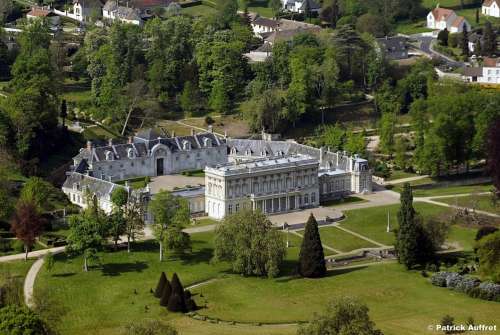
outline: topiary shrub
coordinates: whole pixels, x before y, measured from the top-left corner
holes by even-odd
[[[174,273],[172,278],[171,285],[172,290],[171,294],[169,298],[167,309],[172,312],[181,312],[183,313],[187,311],[186,306],[183,287],[176,273]]]
[[[162,294],[160,301],[160,306],[167,307],[168,305],[169,300],[172,293],[172,288],[170,282],[167,280],[164,285],[163,291]]]
[[[167,278],[164,272],[162,272],[156,288],[155,291],[154,296],[158,298],[161,298],[163,294],[163,290],[166,282],[167,282]]]
[[[486,300],[495,301],[500,302],[500,285],[492,282],[484,282],[478,285],[478,287],[480,291],[480,298]]]
[[[446,278],[446,287],[454,289],[458,284],[461,280],[463,278],[457,273],[450,273]]]
[[[462,276],[460,280],[459,280],[454,288],[454,290],[468,294],[471,291],[480,284],[480,280],[476,278],[470,277],[464,277]]]

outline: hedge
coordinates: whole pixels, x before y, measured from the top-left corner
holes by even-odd
[[[500,285],[489,281],[485,282],[482,282],[478,279],[473,277],[461,275],[455,272],[436,272],[430,279],[431,284],[435,286],[444,287],[467,294],[472,297],[487,300],[500,302]]]

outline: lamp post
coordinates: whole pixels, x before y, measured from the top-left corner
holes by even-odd
[[[289,248],[289,227],[287,223],[285,221],[283,225],[283,230],[287,229],[286,230],[286,247]]]

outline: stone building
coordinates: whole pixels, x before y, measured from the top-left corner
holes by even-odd
[[[244,208],[258,209],[265,213],[275,213],[286,212],[307,207],[314,207],[319,204],[318,183],[318,161],[308,156],[291,156],[287,157],[263,158],[255,160],[229,163],[214,167],[205,167],[205,175],[206,181],[205,196],[206,210],[209,216],[220,220],[225,216],[239,211]]]
[[[73,170],[82,173],[98,178],[110,181],[115,181],[148,176],[155,176],[179,173],[184,171],[204,169],[203,167],[227,162],[226,145],[224,141],[210,132],[195,134],[189,136],[169,137],[165,135],[160,135],[156,130],[148,129],[138,133],[126,143],[114,143],[110,141],[108,145],[96,146],[89,142],[86,148],[81,149],[79,154],[73,158]]]

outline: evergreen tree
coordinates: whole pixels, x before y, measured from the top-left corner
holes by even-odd
[[[442,29],[438,34],[437,38],[439,42],[440,45],[444,46],[448,46],[448,41],[449,33],[446,27],[443,31]]]
[[[483,46],[482,50],[484,55],[489,56],[490,56],[495,53],[497,48],[496,35],[493,28],[491,23],[487,21],[484,27],[484,37]]]
[[[171,283],[171,287],[172,291],[169,300],[167,309],[172,312],[186,312],[186,307],[184,291],[183,287],[176,273],[174,273],[172,279]]]
[[[60,109],[60,113],[59,116],[60,116],[62,120],[62,124],[63,128],[65,126],[65,122],[68,115],[67,112],[67,103],[65,99],[63,99],[61,103]]]
[[[474,45],[474,54],[477,56],[481,56],[482,54],[482,50],[481,41],[479,38]]]
[[[397,232],[397,236],[395,249],[396,249],[399,262],[403,264],[410,270],[418,261],[418,247],[417,243],[418,239],[418,227],[415,219],[416,213],[413,207],[413,196],[411,187],[409,183],[405,183],[400,199],[401,205],[398,214],[398,218],[399,228]]]
[[[318,225],[316,220],[312,213],[311,213],[305,227],[305,231],[299,256],[299,274],[304,277],[315,278],[324,276],[326,273],[326,268],[323,249],[318,228]]]
[[[160,298],[162,297],[162,295],[165,285],[166,282],[168,281],[166,276],[164,272],[162,272],[156,288],[154,294],[155,297]]]
[[[164,286],[161,297],[160,302],[160,306],[167,307],[171,296],[172,294],[172,287],[170,283],[167,278]]]
[[[475,18],[476,24],[479,24],[480,21],[479,8],[476,9]]]
[[[469,41],[467,28],[465,24],[464,23],[463,29],[461,43],[462,55],[466,57],[470,56],[469,55]]]

